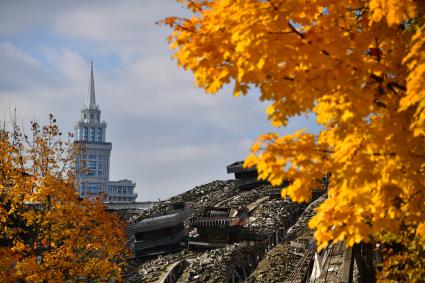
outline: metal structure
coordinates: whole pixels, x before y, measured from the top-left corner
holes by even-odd
[[[234,245],[235,249],[221,259],[225,264],[225,268],[221,282],[246,282],[259,263],[270,250],[279,243],[290,241],[294,252],[302,259],[294,269],[290,279],[294,282],[302,279],[304,283],[308,277],[313,250],[308,243],[304,243],[295,238],[289,227],[293,226],[305,207],[304,205],[293,206],[283,222],[276,226],[260,230],[256,225],[250,225],[249,220],[255,210],[267,201],[276,202],[271,195],[259,197],[246,206],[226,207],[226,200],[222,200],[213,206],[204,208],[201,215],[197,217],[189,218],[192,212],[187,209],[192,204],[178,203],[171,204],[169,207],[162,205],[156,208],[157,214],[141,220],[128,226],[126,230],[130,237],[135,255],[134,260],[145,261],[149,256],[161,253],[166,253],[188,247],[191,251],[186,251],[180,256],[165,261],[165,268],[155,282],[177,282],[185,272],[195,264],[193,260],[203,253],[205,249],[213,249],[221,247],[230,247],[232,243],[241,243]],[[196,230],[189,240],[188,230]],[[252,192],[241,192],[241,194],[249,194]],[[188,224],[191,229],[186,229]],[[287,202],[282,201],[282,205]]]
[[[280,228],[271,233],[260,235],[258,240],[252,243],[252,246],[246,247],[233,254],[227,266],[227,275],[223,282],[229,283],[240,282],[246,282],[250,275],[255,269],[264,257],[272,248],[286,239],[286,229]],[[166,283],[177,282],[184,271],[194,261],[194,255],[190,254],[187,258],[171,263],[161,277],[155,283],[164,282]],[[220,245],[226,246],[225,242]],[[219,244],[218,242],[213,244]]]
[[[282,198],[281,193],[282,189],[273,189],[269,191],[268,194],[269,199],[278,199]]]
[[[258,174],[257,169],[254,165],[254,167],[246,168],[243,167],[243,161],[237,161],[227,166],[227,172],[228,174],[233,173],[235,174],[235,178],[234,183],[235,187],[236,187],[242,190],[249,190],[259,186],[267,183],[266,181],[258,180]]]
[[[246,282],[251,273],[255,270],[259,263],[271,249],[279,243],[284,240],[286,232],[287,231],[283,229],[279,229],[272,233],[268,234],[266,238],[260,241],[254,243],[253,247],[247,248],[236,254],[232,260],[232,264],[230,265],[226,280],[225,282],[229,283],[240,282]]]
[[[157,283],[173,283],[177,282],[179,278],[186,268],[190,265],[193,260],[193,258],[188,258],[175,262],[168,266],[166,271],[163,275],[158,281],[157,279]]]
[[[201,217],[197,217],[190,220],[190,228],[196,228],[199,234],[199,241],[190,241],[189,246],[208,247],[217,247],[221,244],[216,245],[213,243],[232,243],[244,240],[242,234],[244,226],[247,224],[249,211],[247,207],[232,208],[222,207],[209,207],[205,208]]]
[[[133,245],[134,256],[139,257],[148,256],[185,248],[187,244],[188,233],[182,222],[191,216],[190,210],[185,207],[184,203],[171,204],[169,209],[163,215],[159,215],[144,219],[136,223],[131,224],[126,227],[126,231],[130,238],[134,238],[134,242],[129,244]]]

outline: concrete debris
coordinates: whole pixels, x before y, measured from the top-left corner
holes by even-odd
[[[154,259],[148,260],[138,264],[136,270],[133,274],[126,278],[126,282],[154,282],[160,279],[160,277],[166,270],[169,265],[173,263],[181,260],[185,258],[189,257],[194,253],[188,250],[181,250],[183,251],[158,256]]]
[[[227,282],[228,276],[231,270],[238,261],[238,258],[244,249],[255,247],[253,242],[244,242],[242,243],[237,243],[226,246],[226,247],[208,251],[196,257],[192,264],[188,267],[178,281],[179,282]]]
[[[268,195],[268,191],[272,189],[273,188],[269,185],[263,185],[261,186],[256,188],[249,191],[245,191],[232,197],[219,202],[217,206],[227,207],[231,207],[246,206],[251,203],[262,197],[264,197]]]
[[[293,225],[289,232],[287,244],[281,245],[279,250],[274,249],[267,255],[266,262],[261,264],[250,278],[251,282],[282,282],[290,275],[292,270],[302,255],[301,245],[306,246],[310,243],[312,233],[308,229],[306,224],[314,212],[312,206],[301,215],[307,205],[295,204],[288,200],[276,199],[268,199],[268,192],[274,188],[270,185],[262,185],[249,191],[241,191],[233,186],[233,181],[215,181],[198,187],[161,202],[137,215],[132,215],[128,221],[130,223],[135,223],[144,219],[165,214],[171,203],[184,202],[191,209],[192,217],[200,217],[205,207],[242,207],[254,204],[247,223],[245,227],[250,238],[233,244],[227,244],[223,247],[205,251],[193,251],[186,249],[179,252],[175,252],[159,255],[153,258],[140,260],[133,263],[126,273],[125,280],[129,282],[156,282],[167,273],[167,268],[173,264],[184,259],[188,260],[190,264],[179,278],[177,282],[226,282],[231,281],[229,276],[236,267],[244,253],[257,249],[261,246],[255,241],[277,230],[287,228]],[[197,239],[199,235],[197,229],[189,229],[189,241]],[[296,249],[289,244],[291,240],[297,243]],[[250,273],[255,267],[258,261],[251,266]],[[185,226],[187,229],[189,221],[185,221]],[[296,223],[299,214],[301,216]],[[278,237],[284,237],[284,233]],[[258,236],[252,237],[253,234]]]
[[[273,282],[287,282],[296,268],[300,264],[300,260],[303,256],[308,246],[314,244],[313,239],[313,231],[309,229],[307,223],[315,215],[315,209],[325,200],[326,196],[322,196],[308,206],[300,216],[295,224],[289,229],[286,237],[286,241],[278,245],[268,253],[266,257],[261,261],[257,268],[247,281],[250,282],[262,282],[266,283]],[[301,271],[304,267],[304,266],[300,267]]]
[[[184,202],[192,208],[193,217],[201,215],[203,209],[208,206],[213,206],[219,200],[223,200],[239,194],[239,189],[235,188],[231,180],[225,181],[221,181],[217,180],[194,188],[188,191],[161,202],[155,205],[151,208],[141,212],[129,219],[128,223],[134,223],[144,219],[153,217],[164,214],[171,203],[178,202]]]
[[[275,230],[280,227],[290,227],[292,223],[290,222],[294,221],[294,215],[302,212],[304,205],[300,204],[295,204],[288,200],[268,200],[267,202],[260,204],[257,208],[253,213],[249,219],[249,225],[251,230],[264,233],[276,231]]]

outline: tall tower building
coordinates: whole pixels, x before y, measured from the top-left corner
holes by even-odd
[[[112,142],[106,142],[106,122],[100,120],[101,112],[96,102],[94,80],[93,63],[91,62],[90,78],[86,103],[81,111],[80,120],[75,124],[76,138],[75,142],[79,147],[79,153],[76,159],[76,171],[77,189],[81,198],[88,198],[92,200],[95,196],[103,195],[106,202],[134,202],[137,196],[134,192],[135,183],[126,179],[118,181],[109,181],[110,157],[112,146]]]

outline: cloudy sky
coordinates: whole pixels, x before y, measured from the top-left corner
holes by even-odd
[[[26,123],[32,120],[45,121],[50,112],[57,117],[62,131],[67,132],[73,131],[74,123],[79,119],[80,111],[87,94],[90,60],[94,60],[97,103],[102,111],[102,119],[108,123],[107,140],[113,143],[111,159],[111,180],[126,178],[135,181],[139,201],[163,199],[213,180],[233,178],[226,174],[225,166],[237,160],[242,160],[248,153],[250,145],[260,133],[274,130],[269,126],[264,113],[266,104],[258,102],[258,94],[254,91],[245,97],[232,97],[230,88],[225,88],[217,95],[213,96],[205,94],[194,86],[191,74],[177,68],[176,62],[171,60],[166,40],[170,30],[154,23],[168,16],[188,14],[178,3],[172,0],[92,1],[0,1],[0,121],[8,117],[9,109],[16,107],[19,118]],[[295,118],[283,132],[291,132],[299,128],[315,129],[312,123],[303,118]]]

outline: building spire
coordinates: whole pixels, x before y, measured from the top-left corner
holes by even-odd
[[[86,105],[88,109],[95,109],[97,108],[95,96],[94,76],[93,67],[93,63],[91,60],[91,71],[89,85],[88,95]]]

